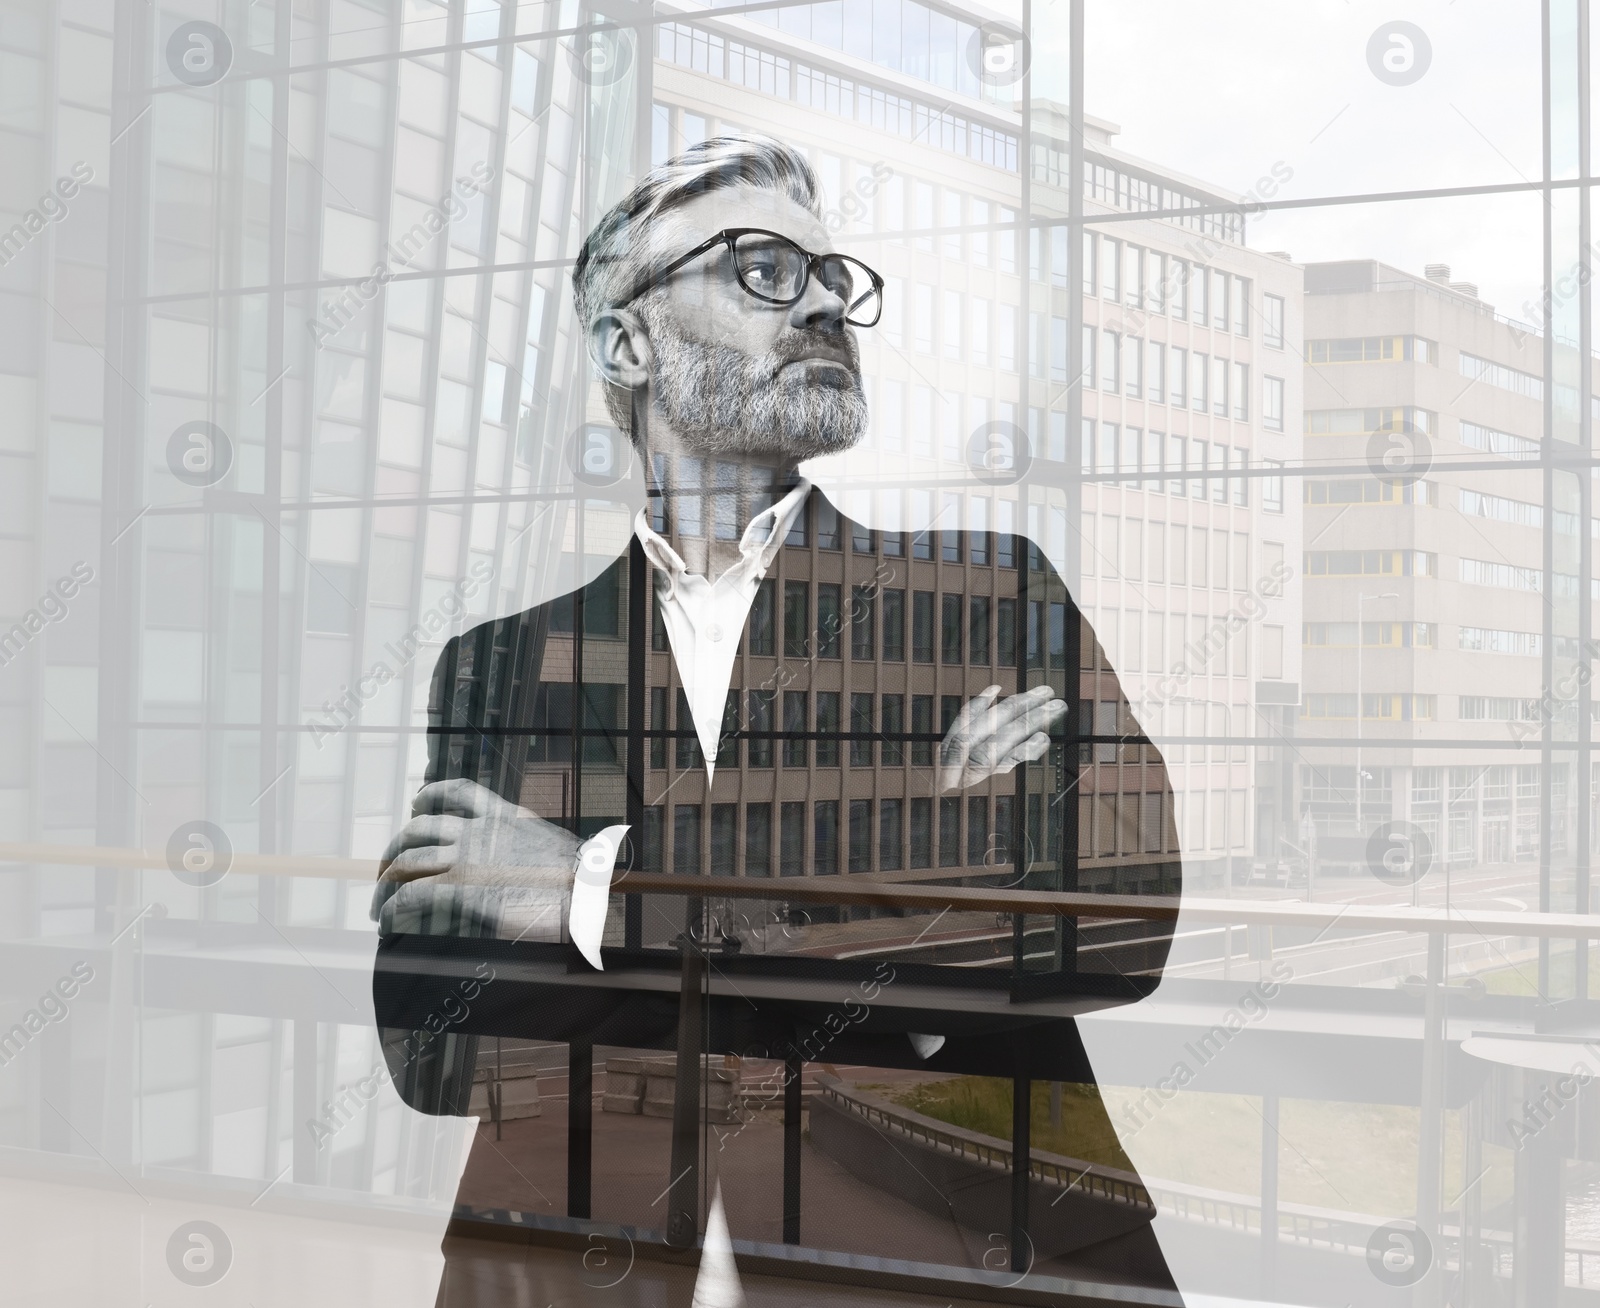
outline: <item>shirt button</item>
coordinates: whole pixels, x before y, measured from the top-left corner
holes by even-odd
[[[708,639],[713,642],[720,642],[723,637],[723,629],[720,624],[712,623],[707,628],[705,633]]]

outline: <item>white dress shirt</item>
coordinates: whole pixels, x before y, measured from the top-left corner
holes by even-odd
[[[649,526],[648,511],[640,511],[635,531],[654,570],[656,593],[671,649],[706,762],[708,780],[713,774],[726,699],[741,637],[758,588],[812,489],[804,478],[782,500],[752,517],[739,542],[741,559],[715,580],[689,572],[682,558],[663,537]]]

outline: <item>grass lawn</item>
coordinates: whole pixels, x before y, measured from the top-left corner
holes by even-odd
[[[1145,1091],[1121,1087],[1094,1087],[1064,1085],[1061,1128],[1050,1127],[1048,1085],[1035,1082],[1032,1100],[1032,1131],[1034,1148],[1105,1165],[1141,1171],[1150,1178],[1182,1182],[1254,1196],[1259,1194],[1263,1124],[1259,1097],[1182,1090],[1133,1131],[1127,1110]],[[1283,1201],[1401,1218],[1415,1215],[1419,1110],[1400,1106],[1282,1100],[1278,1130],[1279,1192]],[[895,1094],[896,1101],[930,1117],[1002,1139],[1010,1138],[1011,1082],[1002,1079],[966,1077],[924,1084]],[[1461,1113],[1446,1113],[1444,1201],[1448,1207],[1462,1189]],[[1510,1152],[1485,1146],[1484,1162],[1492,1166],[1479,1183],[1486,1209],[1509,1197],[1511,1189]],[[1136,1168],[1118,1140],[1112,1118],[1120,1120],[1141,1166]]]

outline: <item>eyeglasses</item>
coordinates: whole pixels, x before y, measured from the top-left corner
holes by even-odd
[[[813,277],[845,303],[845,321],[856,327],[873,328],[881,318],[884,278],[854,257],[839,254],[815,255],[783,236],[765,229],[725,229],[645,279],[622,303],[628,304],[687,264],[719,246],[727,247],[739,284],[750,296],[768,303],[785,306],[797,303],[805,294]]]

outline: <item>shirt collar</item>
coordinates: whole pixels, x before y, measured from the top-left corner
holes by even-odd
[[[730,567],[729,572],[739,571],[748,576],[752,570],[759,576],[767,571],[801,511],[813,485],[803,477],[782,499],[752,517],[740,539],[741,564]],[[640,510],[635,522],[635,532],[643,547],[646,556],[665,584],[667,598],[671,598],[679,581],[687,574],[687,565],[667,540],[650,526],[648,508]]]

